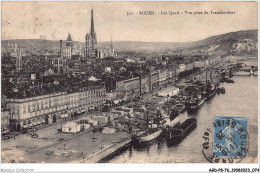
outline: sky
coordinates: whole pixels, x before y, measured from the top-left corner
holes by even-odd
[[[93,6],[94,14],[94,24],[98,42],[107,41],[113,40],[122,41],[164,42],[187,42],[200,40],[212,36],[235,31],[256,29],[258,28],[257,13],[257,2],[2,2],[2,40],[11,39],[43,39],[54,40],[67,39],[69,31],[74,41],[84,41],[86,33],[90,32],[91,10]],[[222,11],[233,11],[236,14],[211,14],[211,11]],[[139,15],[139,11],[154,11],[155,15]],[[169,11],[179,13],[174,15],[169,15]],[[127,15],[127,12],[132,12],[136,15]],[[203,14],[198,14],[194,15],[193,12],[202,12]],[[161,16],[161,11],[168,13]],[[185,11],[193,13],[185,15]],[[210,14],[204,14],[205,10]]]

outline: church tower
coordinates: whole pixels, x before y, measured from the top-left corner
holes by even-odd
[[[96,34],[94,28],[94,22],[93,13],[93,9],[91,9],[91,24],[90,33],[88,34],[86,34],[85,41],[85,58],[95,56],[95,46],[97,43],[97,39]]]
[[[17,71],[21,71],[22,69],[22,51],[20,48],[19,53],[19,54],[16,58],[16,69]]]
[[[60,40],[59,51],[58,50],[58,55],[53,57],[52,59],[52,63],[54,67],[54,72],[58,74],[63,73],[64,71],[65,62],[63,54],[62,41],[63,40]]]
[[[110,50],[110,56],[113,57],[114,57],[114,52],[115,54],[112,41],[112,35],[111,37]]]
[[[66,56],[65,54],[66,60],[71,59],[72,55],[73,44],[70,33],[69,32],[68,37],[66,41]]]

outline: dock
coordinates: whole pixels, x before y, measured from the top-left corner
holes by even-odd
[[[131,135],[129,135],[129,136],[108,146],[97,152],[80,161],[80,163],[96,163],[102,159],[110,155],[118,150],[123,147],[130,143],[132,141],[131,139]]]

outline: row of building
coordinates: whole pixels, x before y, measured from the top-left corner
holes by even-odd
[[[136,73],[135,77],[128,79],[117,79],[116,77],[110,78],[106,81],[107,91],[107,100],[111,102],[112,104],[116,104],[122,101],[131,101],[146,93],[151,92],[155,90],[166,86],[169,84],[174,82],[176,78],[176,74],[180,70],[176,70],[172,68],[173,69],[156,70],[148,72],[150,73],[142,74]]]
[[[148,73],[135,72],[135,77],[128,79],[117,78],[116,76],[112,77],[108,77],[106,81],[107,100],[111,102],[111,104],[116,104],[122,101],[126,101],[133,100],[138,97],[148,92],[153,92],[153,91],[167,86],[174,83],[179,77],[180,72],[182,72],[196,68],[204,68],[208,64],[212,64],[220,60],[220,57],[216,57],[210,62],[204,60],[200,61],[194,61],[190,63],[186,64],[181,64],[166,68],[164,67],[158,70],[152,70],[150,69]]]
[[[7,110],[2,112],[2,128],[8,128],[19,131],[30,127],[42,124],[49,124],[54,123],[60,119],[71,117],[83,112],[90,112],[96,109],[102,109],[102,105],[106,102],[106,92],[104,86],[94,86],[88,87],[79,88],[78,91],[70,93],[66,92],[63,92],[32,97],[21,99],[6,99],[6,106]]]

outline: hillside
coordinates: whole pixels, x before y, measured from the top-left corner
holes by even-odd
[[[258,31],[256,30],[244,30],[246,31],[241,31],[233,32],[215,36],[210,37],[203,40],[196,41],[191,43],[191,44],[186,47],[181,48],[178,50],[182,50],[184,49],[193,52],[199,51],[206,52],[212,52],[216,51],[225,52],[249,52],[256,51],[257,49],[258,35]]]
[[[52,40],[34,39],[18,39],[14,41],[17,43],[18,47],[22,48],[31,49],[35,48],[38,49],[47,49],[54,50],[59,49],[60,40]],[[7,46],[8,42],[8,40],[3,40],[2,43],[2,48]],[[80,42],[75,41],[72,43],[76,46],[82,45],[83,46],[84,44]],[[65,47],[65,42],[63,39],[62,46]],[[14,40],[10,40],[10,44],[12,41]]]
[[[186,43],[188,42],[146,42],[124,41],[113,41],[113,45],[116,51],[120,52],[131,51],[147,53],[156,53],[180,51],[196,52],[200,51],[205,52],[212,52],[216,51],[229,52],[253,51],[257,50],[258,30],[247,30],[245,31],[238,31],[210,37],[202,40]],[[59,40],[55,41],[50,40],[32,39],[18,39],[20,40],[15,40],[19,47],[29,49],[37,49],[44,50],[42,49],[53,50],[59,50]],[[109,48],[111,42],[100,42],[96,47],[100,49],[105,48]],[[74,41],[74,46],[80,47],[84,48],[84,43],[80,42]],[[9,42],[7,40],[2,40],[2,48],[5,48]],[[65,41],[63,41],[63,47],[65,47]]]
[[[136,51],[138,52],[142,51],[147,52],[163,52],[168,49],[174,50],[175,49],[189,45],[190,43],[172,42],[143,42],[125,41],[116,41],[112,43],[114,44],[113,45],[116,50],[121,52],[122,51]],[[99,49],[100,48],[104,47],[108,48],[110,46],[110,42],[102,42],[98,44]]]
[[[113,41],[113,46],[116,50],[120,52],[129,51],[135,51],[139,52],[140,51],[144,51],[161,52],[167,49],[172,49],[172,50],[183,46],[183,45],[188,44],[190,43],[181,43],[153,42],[144,42],[124,41]],[[41,49],[58,50],[59,48],[59,44],[60,44],[58,40],[53,41],[51,40],[31,39],[19,39],[14,41],[18,44],[18,47],[30,49],[36,48],[37,49]],[[97,48],[100,49],[105,48],[109,48],[111,43],[109,42],[100,42],[97,44]],[[74,41],[73,44],[78,47],[81,46],[82,48],[84,47],[84,43],[82,42]],[[7,47],[8,41],[9,40],[3,40],[2,43],[2,48]],[[65,40],[64,39],[61,46],[65,47]]]

